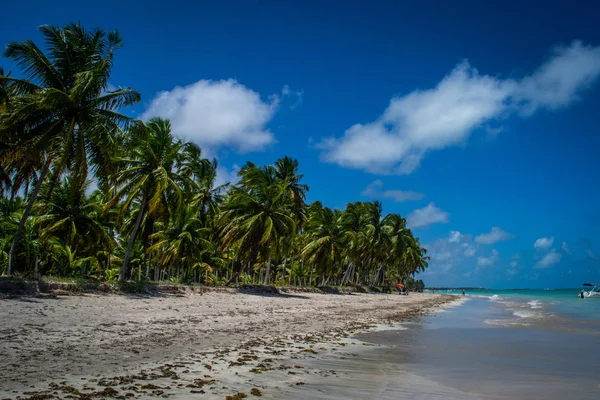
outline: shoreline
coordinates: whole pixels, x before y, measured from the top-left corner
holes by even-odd
[[[284,389],[285,385],[300,386],[304,384],[302,377],[312,372],[293,364],[294,360],[316,357],[318,353],[351,351],[354,346],[366,345],[348,338],[351,334],[368,330],[379,324],[406,321],[435,311],[445,304],[458,300],[458,296],[414,294],[407,297],[387,294],[331,294],[292,292],[278,294],[260,293],[228,293],[210,291],[156,297],[88,294],[80,296],[24,297],[0,301],[0,320],[7,322],[0,330],[0,382],[0,398],[62,398],[68,395],[74,398],[147,398],[155,397],[184,398],[194,393],[220,398],[242,394],[270,397]]]

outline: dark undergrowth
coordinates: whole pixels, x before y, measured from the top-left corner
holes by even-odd
[[[166,295],[170,294],[199,293],[214,291],[225,291],[271,295],[285,295],[298,292],[307,293],[345,294],[360,293],[394,293],[388,287],[376,287],[356,285],[348,286],[326,286],[322,287],[306,286],[287,286],[245,284],[230,286],[207,286],[196,284],[174,284],[170,282],[155,282],[146,280],[134,281],[105,281],[78,278],[72,279],[64,278],[46,277],[36,280],[32,280],[16,277],[0,277],[0,294],[42,294],[73,295],[89,293],[115,293],[149,295]]]

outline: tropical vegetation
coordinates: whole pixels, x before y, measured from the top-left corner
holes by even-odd
[[[5,275],[36,277],[47,275],[107,280],[145,280],[216,285],[257,283],[287,285],[363,285],[384,286],[408,280],[429,266],[426,252],[399,214],[384,214],[380,202],[350,202],[344,210],[332,209],[317,201],[307,203],[308,188],[297,161],[287,156],[263,167],[249,162],[239,170],[237,182],[217,185],[217,161],[204,158],[199,145],[180,139],[167,119],[136,120],[126,114],[126,108],[140,101],[140,93],[125,86],[112,91],[109,82],[115,55],[123,43],[118,32],[90,31],[75,23],[62,27],[43,25],[40,29],[46,43],[42,50],[32,40],[8,44],[3,55],[17,64],[20,79],[0,69],[0,271]]]

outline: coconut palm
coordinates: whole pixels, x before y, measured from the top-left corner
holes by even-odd
[[[41,230],[41,239],[46,240],[53,236],[60,237],[64,243],[80,254],[92,255],[87,251],[93,249],[95,245],[100,243],[105,244],[110,240],[107,229],[102,223],[102,203],[98,202],[99,198],[86,194],[90,186],[90,181],[86,181],[82,186],[69,177],[65,177],[51,192],[47,186],[41,196],[40,201],[36,206],[35,212],[39,215],[37,222]]]
[[[378,268],[372,281],[376,285],[381,283],[382,278],[385,274],[385,260],[387,253],[387,246],[391,243],[384,228],[383,219],[382,204],[377,200],[372,202],[363,203],[364,232],[365,240],[363,249],[366,269],[365,276],[370,275],[372,269]]]
[[[405,267],[405,271],[409,274],[413,274],[426,270],[430,258],[426,255],[427,253],[427,249],[421,247],[418,238],[411,237],[409,241],[404,252],[403,256],[403,260]]]
[[[293,210],[300,226],[301,226],[305,218],[304,210],[305,206],[306,193],[309,189],[308,185],[300,183],[304,175],[298,173],[299,164],[297,160],[287,156],[281,158],[276,161],[273,168],[275,177],[281,182],[285,183],[287,192],[291,202],[293,203]]]
[[[135,200],[139,201],[139,207],[129,239],[123,262],[119,279],[124,280],[127,275],[127,269],[132,248],[144,217],[148,216],[154,221],[158,219],[169,221],[170,213],[177,213],[183,206],[183,196],[182,187],[187,178],[175,167],[182,162],[182,150],[184,143],[172,135],[170,121],[157,118],[149,121],[143,126],[137,126],[132,129],[127,147],[131,153],[129,158],[119,160],[123,167],[116,179],[119,187],[115,195],[105,208],[108,209],[116,205],[121,199],[125,199],[120,208],[118,218],[119,220],[131,207]]]
[[[292,239],[296,232],[296,224],[294,219],[293,210],[287,191],[287,187],[284,183],[278,182],[273,173],[273,169],[269,167],[257,167],[249,162],[240,172],[240,186],[235,186],[230,189],[229,196],[218,219],[221,240],[223,245],[237,249],[239,254],[246,255],[246,261],[252,265],[260,256],[267,262],[264,283],[269,285],[272,259],[280,254],[281,245],[285,238]]]
[[[341,265],[345,249],[345,245],[347,237],[342,222],[342,212],[339,210],[332,210],[319,204],[310,205],[309,218],[306,225],[306,230],[308,238],[308,242],[302,250],[302,256],[310,263],[320,269],[321,281],[321,285],[324,286]]]
[[[53,178],[68,170],[75,181],[84,182],[90,165],[96,174],[101,175],[122,128],[133,123],[132,119],[118,112],[121,107],[131,105],[141,100],[139,93],[133,89],[121,88],[111,92],[106,92],[116,50],[122,46],[122,38],[116,31],[107,33],[101,30],[86,31],[80,24],[70,24],[64,27],[43,26],[39,28],[47,43],[47,51],[42,51],[31,39],[21,43],[9,42],[4,54],[21,68],[26,79],[18,79],[4,75],[0,76],[0,84],[9,83],[17,95],[10,102],[9,112],[0,116],[0,135],[12,139],[4,146],[0,159],[2,166],[19,165],[19,161],[41,153],[38,180],[30,195],[10,251],[8,269],[9,274],[23,228],[43,183],[51,169]]]
[[[209,229],[203,227],[197,207],[193,205],[187,205],[177,217],[173,223],[169,224],[163,229],[150,236],[155,242],[149,250],[159,252],[158,261],[162,266],[170,268],[177,267],[177,277],[182,269],[185,278],[196,267],[202,265],[202,256],[207,250],[211,248],[211,243],[208,239],[210,233]]]
[[[218,205],[224,200],[224,193],[229,183],[216,186],[217,172],[218,165],[216,158],[212,161],[202,158],[200,149],[197,145],[190,143],[186,143],[183,150],[183,160],[180,173],[188,178],[187,192],[189,199],[192,203],[197,205],[200,211],[200,220],[205,227],[210,217],[213,217],[218,211]]]

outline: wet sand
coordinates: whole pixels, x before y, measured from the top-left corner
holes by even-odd
[[[352,356],[352,348],[365,344],[347,339],[351,332],[362,331],[378,323],[407,320],[454,300],[455,296],[363,294],[337,295],[332,294],[296,293],[273,295],[262,293],[244,293],[224,290],[216,292],[183,294],[158,297],[139,297],[120,295],[101,295],[29,297],[0,300],[0,398],[114,398],[149,398],[156,397],[185,398],[202,395],[209,398],[221,398],[241,392],[249,396],[280,397],[287,387],[303,386],[302,374],[334,374],[326,371],[308,371],[295,361],[331,352]]]
[[[511,399],[550,400],[573,399],[598,399],[600,395],[599,362],[593,349],[597,347],[600,331],[589,329],[568,331],[560,327],[526,323],[517,327],[512,321],[509,325],[489,324],[489,319],[511,321],[514,316],[512,310],[488,299],[474,298],[459,307],[446,307],[444,311],[419,318],[413,322],[403,323],[398,329],[380,330],[357,334],[355,338],[374,345],[353,350],[353,356],[344,358],[334,353],[311,360],[303,360],[302,366],[309,370],[334,370],[338,379],[310,375],[303,390],[293,390],[284,397],[293,399],[314,398],[326,400],[372,399],[391,400],[400,399],[423,400],[504,400]]]

